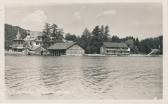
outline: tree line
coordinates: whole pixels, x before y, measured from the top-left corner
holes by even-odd
[[[103,26],[103,25],[101,26],[96,26],[91,32],[86,28],[83,32],[81,36],[76,36],[75,34],[71,34],[69,33],[65,35],[65,39],[68,40],[75,42],[76,42],[84,49],[86,53],[100,53],[100,47],[103,43],[104,42],[122,42],[126,44],[131,49],[131,53],[134,54],[146,54],[150,53],[152,49],[157,49],[159,50],[158,54],[163,54],[163,36],[161,35],[157,37],[152,38],[148,38],[141,40],[137,39],[139,38],[134,38],[133,36],[129,36],[122,38],[120,38],[116,35],[114,35],[110,37],[109,32],[109,27],[107,26]]]
[[[53,44],[59,42],[63,42],[64,39],[70,41],[77,42],[86,52],[87,53],[100,53],[100,48],[103,42],[108,41],[109,41],[109,26],[104,26],[102,25],[101,27],[97,26],[94,28],[92,32],[91,32],[86,28],[83,32],[81,36],[76,36],[75,34],[67,33],[66,33],[64,38],[63,36],[64,32],[62,28],[61,30],[56,24],[52,24],[46,23],[45,26],[44,30],[43,28],[43,33],[42,37],[43,47],[46,48],[47,48]]]
[[[51,25],[47,23],[45,26],[45,28],[43,31],[43,44],[45,48],[46,48],[53,44],[57,42],[63,42],[63,39],[70,41],[76,42],[84,49],[87,54],[99,54],[100,52],[100,47],[102,46],[103,42],[123,42],[128,45],[128,46],[131,50],[132,55],[133,54],[137,54],[141,53],[142,54],[146,54],[150,53],[152,49],[158,49],[159,51],[158,55],[163,53],[163,45],[162,40],[163,42],[163,36],[161,35],[157,37],[144,39],[140,41],[139,40],[138,38],[134,38],[133,36],[128,36],[124,38],[120,38],[116,35],[110,36],[109,31],[110,33],[109,26],[107,25],[103,26],[105,25],[98,26],[100,25],[95,26],[91,32],[89,29],[85,28],[80,37],[74,34],[69,33],[65,33],[65,37],[63,37],[64,32],[62,28],[61,31],[56,24],[53,24]]]
[[[55,24],[52,24],[46,23],[42,33],[42,37],[43,47],[47,49],[47,48],[55,43],[60,42],[62,42],[66,40],[69,41],[77,42],[85,51],[87,54],[91,54],[100,53],[100,48],[104,41],[105,42],[123,42],[128,45],[128,46],[131,50],[131,53],[134,54],[146,54],[150,53],[152,49],[158,49],[159,51],[158,55],[159,54],[163,54],[163,36],[161,35],[157,37],[152,38],[148,38],[141,40],[132,36],[128,36],[123,38],[120,38],[116,35],[114,35],[110,36],[109,31],[110,33],[109,27],[108,25],[104,25],[98,26],[100,25],[95,26],[91,31],[88,29],[86,27],[82,33],[78,35],[70,33],[65,33],[63,29],[59,27]],[[23,38],[24,37],[26,36],[26,30],[16,26],[7,25],[6,23],[5,28],[5,49],[9,48],[9,47],[12,43],[12,41],[15,37],[18,29],[18,27]]]

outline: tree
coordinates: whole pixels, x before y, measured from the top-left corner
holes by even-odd
[[[75,34],[68,33],[65,35],[65,39],[69,41],[77,42],[77,38]]]
[[[153,49],[159,49],[159,53],[157,54],[163,54],[163,43],[161,42],[163,42],[162,38],[164,37],[162,36],[158,36],[160,37],[150,38],[144,39],[140,41],[139,50],[140,52],[146,54],[150,53]]]
[[[91,53],[91,37],[92,39],[91,33],[86,27],[85,30],[84,30],[80,39],[80,41],[78,41],[78,42],[82,48],[84,48],[86,53]]]
[[[110,26],[106,25],[104,31],[103,37],[103,41],[108,41],[109,34],[110,30],[109,32],[109,27]]]
[[[115,36],[112,36],[111,42],[121,42],[120,38],[118,36],[114,35]]]
[[[57,42],[62,42],[64,38],[63,36],[64,32],[63,29],[58,29],[57,40]]]
[[[92,33],[93,37],[92,35],[92,40],[90,41],[92,41],[91,45],[91,49],[92,53],[98,53],[96,54],[100,53],[100,48],[103,42],[103,37],[101,33],[101,31],[99,27],[100,26],[96,26],[93,30]]]
[[[44,48],[48,48],[50,45],[51,37],[50,39],[51,35],[50,29],[50,25],[51,24],[47,23],[46,22],[45,27],[43,30],[42,37],[42,43]]]
[[[136,53],[135,52],[134,40],[132,39],[127,39],[125,42],[129,48],[130,48],[132,53]]]
[[[9,24],[5,24],[5,35],[4,33],[5,41],[5,49],[7,49],[7,51],[12,44],[13,44],[13,41],[12,40],[16,38],[16,35],[19,29],[20,35],[21,33],[21,38],[24,39],[25,38],[27,34],[27,30],[20,27],[11,25]]]
[[[51,27],[51,36],[53,41],[56,41],[58,37],[57,34],[58,36],[58,26],[55,24],[54,23]]]
[[[158,39],[159,42],[157,43],[160,45],[158,45],[160,52],[160,54],[163,54],[163,36],[159,36]]]
[[[139,53],[139,51],[140,43],[138,38],[136,38],[134,42],[135,49],[135,53]]]
[[[59,27],[55,24],[49,25],[51,24],[47,23],[46,22],[45,27],[43,30],[42,41],[44,49],[45,48],[47,48],[51,45],[57,42],[62,42],[64,37],[63,38],[64,31],[63,33],[63,29],[57,28]]]
[[[62,42],[63,38],[63,32],[64,34],[63,29],[57,28],[59,27],[55,24],[52,24],[51,29],[52,33],[51,31],[51,36],[52,40],[54,43],[58,42]]]

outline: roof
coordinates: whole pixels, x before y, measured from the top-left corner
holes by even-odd
[[[77,43],[75,42],[63,42],[61,43],[56,43],[48,48],[50,50],[56,50],[67,49]]]
[[[118,48],[116,47],[123,48],[128,48],[128,46],[124,43],[111,42],[103,42],[103,44],[105,47],[109,47]]]
[[[35,47],[31,47],[30,50],[37,52],[46,51],[46,49],[45,49],[41,46],[37,46]]]

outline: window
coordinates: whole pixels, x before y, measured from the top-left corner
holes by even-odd
[[[39,45],[39,42],[36,42],[36,45]]]

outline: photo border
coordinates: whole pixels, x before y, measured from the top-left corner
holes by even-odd
[[[166,0],[102,0],[104,1],[100,0],[38,0],[7,0],[0,4],[0,35],[1,33],[0,42],[0,64],[1,68],[0,73],[0,87],[1,91],[0,96],[0,103],[5,103],[3,104],[12,103],[16,103],[14,104],[22,103],[26,104],[29,103],[33,103],[35,104],[40,103],[44,103],[65,104],[72,104],[76,103],[83,104],[168,104],[168,73],[167,66],[168,58],[167,60],[168,48],[168,1]],[[162,11],[163,17],[162,21],[163,31],[163,99],[161,100],[117,100],[50,100],[52,99],[46,100],[12,100],[6,99],[5,92],[5,74],[4,70],[5,66],[4,47],[4,31],[5,11],[4,7],[7,6],[19,6],[40,5],[44,5],[63,4],[67,4],[74,3],[72,4],[78,3],[76,4],[91,3],[109,3],[107,2],[112,3],[162,3]]]

